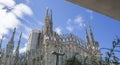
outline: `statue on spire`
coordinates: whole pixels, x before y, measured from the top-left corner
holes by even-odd
[[[52,22],[52,10],[49,11],[51,11],[50,16]]]
[[[14,30],[10,41],[13,41],[14,39],[15,34],[16,32],[16,28],[14,28]]]
[[[48,12],[49,8],[47,6],[46,11],[46,16],[48,16]]]

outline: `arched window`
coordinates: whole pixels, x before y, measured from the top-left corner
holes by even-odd
[[[42,61],[43,57],[42,54],[40,58],[41,58]]]

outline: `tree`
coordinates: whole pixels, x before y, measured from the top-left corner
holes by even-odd
[[[112,64],[116,65],[119,65],[120,64],[119,60],[120,62],[120,60],[116,55],[115,57],[115,52],[120,52],[119,47],[120,49],[120,39],[119,38],[115,39],[112,43],[112,48],[108,49],[110,48],[102,48],[100,49],[105,49],[110,51],[106,52],[105,63],[108,65],[114,65]]]
[[[82,61],[81,63],[76,57],[76,54],[71,57],[73,58],[69,58],[66,62],[66,65],[82,65]]]

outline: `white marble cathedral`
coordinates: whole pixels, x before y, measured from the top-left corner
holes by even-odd
[[[73,56],[73,55],[77,54],[76,57],[81,61],[86,57],[88,57],[87,63],[88,62],[90,63],[92,59],[94,59],[101,60],[100,49],[99,51],[99,46],[98,42],[94,40],[94,37],[91,28],[90,23],[89,26],[89,33],[88,35],[87,28],[85,28],[86,40],[86,41],[83,40],[72,34],[66,34],[60,35],[53,31],[52,10],[50,13],[48,8],[46,11],[46,15],[44,21],[45,24],[44,25],[42,30],[32,30],[32,31],[29,37],[27,47],[25,54],[22,54],[22,56],[19,52],[20,41],[22,34],[21,32],[18,42],[18,45],[15,51],[16,52],[13,52],[14,48],[14,37],[16,29],[15,28],[11,38],[6,47],[6,51],[1,48],[2,41],[1,39],[0,46],[0,65],[66,65],[66,60],[67,60]],[[90,38],[89,39],[89,34],[90,36]]]

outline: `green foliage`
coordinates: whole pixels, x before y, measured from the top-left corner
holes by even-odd
[[[66,65],[82,65],[82,64],[76,57],[76,53],[73,57],[72,55],[72,58],[70,58],[67,60]]]
[[[83,59],[85,60],[81,61],[76,58],[76,55],[78,54],[76,54],[71,57],[73,58],[69,58],[66,62],[66,65],[87,65],[86,60],[87,62],[88,56]]]
[[[116,55],[115,57],[115,52],[120,52],[120,50],[117,48],[120,48],[120,39],[117,38],[117,39],[112,42],[112,48],[109,49],[105,48],[110,51],[106,52],[106,55],[105,60],[106,64],[111,65],[109,64],[119,65],[120,64],[119,60],[120,62],[120,60]]]
[[[88,56],[84,58],[86,59],[82,60],[84,61],[83,65],[87,65],[86,62],[88,58]]]

